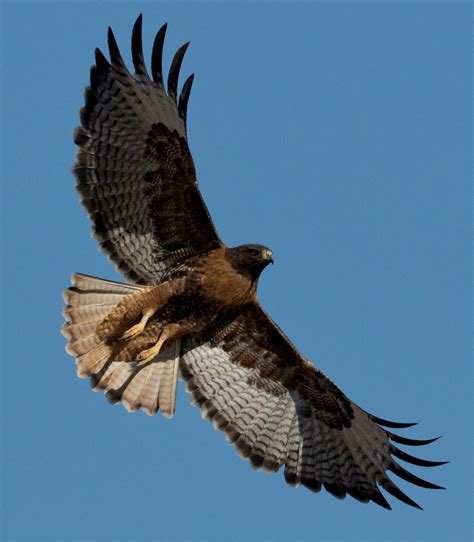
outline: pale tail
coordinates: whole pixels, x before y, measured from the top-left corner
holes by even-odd
[[[80,378],[90,377],[94,391],[104,391],[111,402],[121,402],[130,413],[141,408],[149,415],[154,415],[159,408],[164,416],[170,417],[174,415],[180,350],[180,340],[165,346],[157,358],[145,365],[114,361],[111,357],[111,348],[99,340],[95,333],[97,326],[117,304],[123,300],[125,296],[134,294],[146,287],[115,282],[76,273],[71,276],[72,288],[64,290],[64,300],[66,304],[63,314],[66,321],[62,328],[62,333],[69,340],[66,351],[76,359],[77,373]]]

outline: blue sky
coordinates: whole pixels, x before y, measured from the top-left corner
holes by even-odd
[[[470,334],[470,202],[470,2],[461,2],[143,2],[14,2],[2,3],[2,418],[2,541],[294,540],[471,541],[472,471],[472,380]],[[421,423],[403,434],[416,438],[445,437],[418,453],[428,459],[450,460],[451,464],[431,470],[413,467],[416,473],[449,488],[441,493],[400,484],[425,510],[421,513],[391,499],[393,511],[286,486],[281,475],[255,473],[200,415],[181,386],[174,420],[128,413],[120,406],[113,407],[75,376],[74,361],[65,353],[61,327],[62,292],[74,270],[108,278],[120,278],[91,238],[89,221],[78,202],[70,169],[75,153],[72,137],[96,45],[105,50],[107,25],[111,25],[127,60],[132,24],[140,11],[144,17],[144,45],[148,53],[156,30],[168,20],[165,65],[181,42],[192,40],[181,73],[197,72],[189,108],[189,138],[203,192],[219,232],[228,245],[261,242],[273,248],[277,264],[264,272],[260,285],[260,301],[307,358],[311,359],[357,403],[380,417]]]

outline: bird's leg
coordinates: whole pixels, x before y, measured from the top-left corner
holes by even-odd
[[[146,308],[142,313],[142,317],[140,321],[135,325],[128,329],[122,334],[120,338],[123,339],[129,340],[143,332],[149,319],[152,317],[156,310],[155,308]]]
[[[138,361],[140,365],[142,365],[150,361],[156,357],[160,352],[162,347],[166,340],[176,337],[178,335],[182,328],[179,324],[168,324],[163,330],[159,337],[158,341],[151,347],[140,352],[136,357],[136,361]]]

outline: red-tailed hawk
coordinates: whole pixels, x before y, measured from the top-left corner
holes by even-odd
[[[134,75],[127,70],[110,27],[108,34],[110,61],[98,50],[80,114],[81,124],[73,136],[79,148],[74,169],[81,201],[92,221],[94,235],[102,249],[132,284],[123,284],[74,273],[71,288],[66,289],[63,332],[69,342],[66,350],[76,358],[78,377],[91,377],[93,390],[103,390],[112,402],[121,402],[129,412],[141,409],[152,415],[160,409],[165,416],[173,417],[178,373],[186,380],[188,390],[203,413],[255,468],[274,472],[283,466],[287,483],[319,491],[322,487],[340,499],[348,494],[363,502],[373,501],[386,509],[390,507],[379,487],[411,506],[419,508],[388,476],[389,471],[412,483],[427,488],[440,488],[406,471],[395,458],[426,467],[443,464],[414,457],[400,450],[395,444],[419,446],[436,440],[413,440],[395,434],[384,428],[404,428],[413,424],[389,422],[368,413],[355,404],[299,352],[261,307],[256,296],[260,273],[273,260],[270,248],[254,244],[229,248],[220,240],[198,189],[196,173],[187,142],[186,115],[193,75],[186,80],[178,97],[178,74],[188,44],[182,45],[173,58],[165,88],[162,71],[162,53],[166,24],[158,33],[154,42],[150,77],[143,58],[140,15],[131,33]]]

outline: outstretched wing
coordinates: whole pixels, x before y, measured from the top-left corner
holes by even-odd
[[[249,459],[253,467],[273,472],[285,465],[285,479],[292,486],[303,485],[316,492],[323,486],[339,499],[348,494],[363,502],[373,501],[385,508],[391,508],[378,486],[409,505],[421,508],[401,491],[387,475],[387,470],[414,484],[428,488],[440,488],[413,475],[395,461],[395,457],[416,465],[429,467],[443,464],[416,458],[398,449],[393,443],[398,443],[416,446],[429,443],[436,439],[422,441],[396,436],[381,426],[403,428],[412,425],[386,421],[367,413],[352,402],[320,371],[301,356],[277,326],[257,304],[251,304],[236,318],[208,331],[205,337],[184,338],[180,369],[195,403],[203,410],[203,416],[212,421],[216,429],[223,431],[242,457]]]
[[[74,141],[79,147],[73,170],[81,200],[93,223],[93,232],[102,249],[129,280],[144,284],[160,282],[166,270],[182,260],[218,247],[221,243],[199,191],[192,157],[187,144],[186,127],[187,104],[193,80],[193,74],[187,79],[177,100],[178,77],[182,61],[188,44],[183,45],[176,53],[170,67],[166,92],[163,84],[162,65],[162,54],[166,25],[161,28],[155,39],[152,56],[152,80],[149,76],[143,60],[140,15],[134,26],[132,36],[132,52],[135,74],[129,72],[121,56],[111,29],[108,33],[110,64],[100,50],[96,48],[96,65],[91,68],[91,83],[85,92],[85,106],[80,111],[81,125],[75,130]]]

